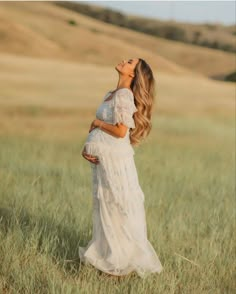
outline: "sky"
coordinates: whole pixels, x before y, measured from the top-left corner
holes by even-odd
[[[76,1],[81,3],[90,4],[94,4],[105,7],[125,13],[129,14],[134,15],[163,20],[173,20],[186,22],[193,23],[220,23],[226,25],[235,25],[236,19],[236,1],[190,1],[192,0],[184,1],[139,1],[103,1],[91,0],[89,1]]]

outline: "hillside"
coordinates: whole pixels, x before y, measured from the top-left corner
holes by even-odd
[[[49,59],[42,59],[31,57],[15,56],[11,54],[0,53],[0,134],[21,134],[48,137],[55,136],[59,139],[63,137],[80,136],[86,135],[87,129],[95,114],[96,109],[101,102],[103,97],[108,90],[113,90],[117,81],[117,73],[113,67],[107,66],[101,66]],[[233,124],[235,117],[235,88],[233,84],[217,81],[213,81],[206,78],[187,75],[175,75],[167,73],[159,73],[156,69],[154,73],[157,82],[156,86],[157,94],[154,107],[154,119],[166,117],[167,123],[179,118],[199,119],[200,123],[204,119],[211,119],[216,122],[216,129],[219,122],[226,125]]]
[[[184,44],[179,42],[151,36],[102,22],[55,5],[49,2],[22,2],[18,3],[2,2],[0,4],[0,52],[5,52],[29,56],[67,60],[82,63],[88,63],[107,66],[114,66],[120,60],[129,56],[135,56],[144,58],[152,65],[153,69],[162,72],[177,74],[187,74],[211,76],[221,76],[227,74],[235,69],[234,54],[197,46]]]
[[[169,20],[162,20],[155,18],[148,18],[140,16],[127,14],[113,8],[114,9],[98,6],[96,2],[87,4],[83,2],[78,3],[78,1],[53,1],[54,4],[83,14],[105,22],[113,24],[120,27],[123,27],[154,36],[196,45],[236,53],[236,34],[235,27],[231,26],[226,26],[219,23],[206,23],[198,24]]]
[[[131,43],[111,35],[115,34],[116,27],[97,21],[85,16],[74,13],[63,8],[57,7],[48,2],[34,2],[6,3],[0,3],[0,14],[1,18],[0,27],[0,52],[4,52],[34,57],[40,57],[65,60],[83,63],[90,63],[99,65],[114,66],[122,59],[132,55],[141,56],[149,61],[153,67],[165,72],[181,74],[190,71],[156,54],[143,46],[137,46]],[[78,23],[78,26],[71,26],[68,22],[72,19]],[[128,30],[127,35],[133,34]],[[126,32],[125,28],[122,33]]]

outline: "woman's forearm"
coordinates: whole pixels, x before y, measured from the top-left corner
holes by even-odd
[[[118,125],[118,124],[115,125],[109,124],[103,121],[99,120],[97,120],[97,126],[103,131],[113,136],[120,138],[120,137],[124,137],[126,133],[127,129],[127,127],[121,124]]]
[[[121,138],[121,133],[119,127],[116,125],[109,124],[105,122],[101,121],[99,126],[98,127],[103,131],[109,134],[119,138],[120,136]]]

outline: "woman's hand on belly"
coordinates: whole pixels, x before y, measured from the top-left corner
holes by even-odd
[[[116,125],[110,124],[98,119],[95,119],[91,124],[89,132],[91,132],[93,129],[98,127],[103,131],[117,138],[123,138],[126,136],[128,128],[127,126],[121,123],[117,123]]]
[[[95,156],[88,154],[85,152],[85,148],[84,146],[82,153],[82,155],[84,158],[92,163],[97,164],[99,163],[99,159]]]
[[[93,120],[90,126],[89,133],[94,129],[98,127],[96,118],[95,120]]]

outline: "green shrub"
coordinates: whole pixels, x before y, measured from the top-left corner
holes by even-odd
[[[77,22],[76,21],[71,19],[72,20],[68,20],[68,24],[73,25],[73,26],[77,25]]]
[[[227,81],[236,82],[236,71],[233,72],[225,76],[224,80]]]

